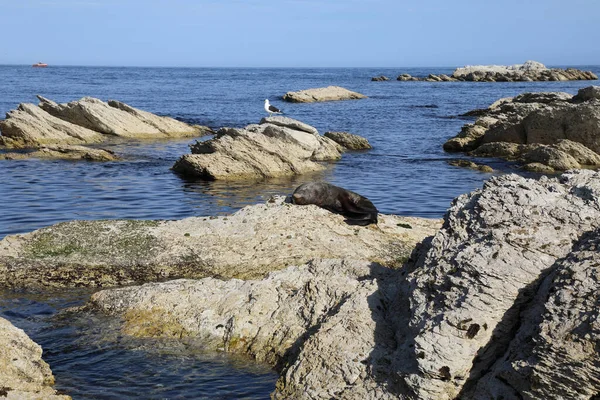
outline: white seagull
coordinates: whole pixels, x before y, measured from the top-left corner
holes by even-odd
[[[271,105],[270,104],[268,99],[265,99],[264,108],[269,114],[270,118],[272,115],[273,114],[282,114],[282,111],[275,107]]]

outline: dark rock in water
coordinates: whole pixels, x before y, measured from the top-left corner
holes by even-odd
[[[373,81],[387,81],[391,80],[387,77],[382,75],[380,76],[374,77],[370,80]]]
[[[299,205],[306,205],[313,204],[332,212],[340,214],[346,217],[346,223],[357,225],[366,225],[377,222],[378,211],[370,200],[354,192],[323,182],[311,182],[299,186],[294,192],[292,196],[292,203]]]
[[[358,150],[371,149],[372,147],[369,143],[367,139],[361,136],[353,134],[346,132],[325,132],[324,136],[334,141],[346,149],[351,150]]]

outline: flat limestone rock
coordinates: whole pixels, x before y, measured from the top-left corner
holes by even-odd
[[[10,399],[20,399],[27,400],[31,399],[70,400],[71,396],[57,395],[52,386],[55,382],[49,366],[42,358],[42,348],[28,337],[23,330],[17,328],[4,318],[0,318],[0,395]]]
[[[0,121],[0,145],[10,148],[16,148],[37,147],[49,144],[73,144],[96,143],[103,141],[103,135],[87,128],[76,125],[53,116],[33,104],[21,103],[18,108],[7,113],[7,119]]]
[[[121,159],[111,151],[98,148],[92,148],[83,146],[67,145],[45,145],[35,151],[26,153],[0,153],[0,159],[9,160],[16,160],[36,158],[39,159],[54,159],[75,160],[98,161],[116,161]]]
[[[328,86],[330,87],[308,89],[295,92],[288,92],[283,97],[284,101],[300,103],[322,102],[327,101],[350,100],[368,98],[364,95],[338,86]]]
[[[56,117],[72,123],[104,134],[128,138],[155,138],[199,136],[200,129],[168,117],[161,117],[132,107],[117,101],[104,102],[98,99],[90,97],[85,97],[79,100],[64,104],[58,104],[41,96],[38,96],[41,108]]]
[[[260,125],[250,125],[243,129],[227,128],[220,129],[214,138],[191,146],[192,154],[182,156],[172,168],[179,173],[209,180],[225,180],[258,179],[294,175],[323,170],[327,168],[317,161],[335,161],[341,158],[340,147],[331,140],[309,131],[312,127],[286,117],[273,117],[264,119]]]
[[[437,220],[380,215],[378,225],[370,227],[354,227],[344,223],[344,217],[314,206],[297,206],[285,203],[280,197],[275,202],[246,207],[232,215],[221,217],[189,218],[178,221],[72,221],[41,229],[28,234],[7,236],[0,243],[0,285],[20,287],[53,286],[110,286],[178,278],[201,278],[209,276],[223,278],[259,278],[270,272],[291,265],[297,265],[314,258],[348,258],[368,260],[391,266],[402,264],[416,243],[434,232],[440,226]]]

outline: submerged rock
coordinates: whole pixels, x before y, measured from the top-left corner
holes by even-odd
[[[308,89],[295,92],[288,92],[283,97],[284,101],[300,103],[322,102],[327,101],[348,100],[368,98],[364,95],[338,86],[328,86],[330,87]]]
[[[280,198],[272,202],[246,207],[229,216],[205,218],[189,218],[178,221],[75,221],[62,223],[35,231],[29,234],[6,236],[0,243],[0,286],[18,287],[55,286],[110,286],[187,277],[254,278],[261,277],[271,271],[302,263],[314,258],[350,258],[375,261],[385,265],[401,265],[416,243],[436,231],[440,221],[379,215],[378,227],[355,227],[344,224],[344,217],[314,206],[299,207],[286,203]]]
[[[269,274],[265,279],[252,281],[203,279],[198,281],[184,280],[103,291],[94,295],[90,306],[124,317],[123,332],[137,336],[202,337],[209,348],[245,354],[274,365],[281,375],[273,398],[321,399],[325,398],[362,399],[433,398],[437,399],[526,398],[592,398],[599,390],[597,335],[600,221],[600,172],[574,171],[555,179],[532,180],[512,175],[491,178],[481,190],[458,197],[446,215],[444,225],[435,237],[425,240],[402,269],[389,269],[366,261],[319,260]]]
[[[452,160],[448,162],[448,164],[453,166],[464,167],[476,170],[483,172],[489,173],[493,172],[493,168],[490,167],[486,165],[477,164],[473,162],[466,160],[461,159],[457,160]]]
[[[120,159],[112,151],[98,148],[92,148],[83,146],[65,145],[48,145],[40,147],[37,151],[25,153],[0,153],[0,159],[10,160],[27,159],[33,158],[46,159],[84,160],[91,161],[115,161]]]
[[[331,139],[346,149],[351,150],[358,150],[371,149],[372,147],[366,138],[358,135],[345,132],[325,132],[324,136]]]
[[[178,137],[198,136],[212,132],[208,127],[192,126],[168,117],[162,117],[132,107],[117,101],[104,102],[95,98],[87,97],[65,104],[58,104],[39,95],[40,106],[24,103],[19,105],[17,109],[9,112],[6,119],[0,122],[0,146],[11,148],[36,148],[46,145],[87,144],[103,142],[112,137],[159,139]]]
[[[23,330],[17,328],[5,319],[0,318],[0,397],[11,399],[34,400],[34,399],[69,400],[70,396],[58,395],[52,387],[54,383],[54,378],[49,366],[42,358],[42,348],[28,337]]]
[[[574,168],[600,166],[600,101],[593,96],[595,87],[580,89],[576,97],[565,93],[526,93],[510,99],[502,99],[494,103],[486,110],[478,112],[479,117],[474,123],[465,125],[457,136],[447,141],[444,145],[445,151],[470,151],[473,156],[501,157],[510,160],[516,160],[526,164],[540,163],[559,171]]]
[[[198,142],[191,146],[192,154],[182,156],[172,168],[179,173],[210,180],[229,180],[252,179],[294,175],[326,169],[319,161],[334,161],[341,158],[340,147],[333,141],[328,138],[320,136],[314,127],[286,117],[277,116],[263,119],[259,125],[250,125],[243,129],[227,128],[220,129],[214,138],[204,142]]]

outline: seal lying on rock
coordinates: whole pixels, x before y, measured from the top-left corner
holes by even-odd
[[[346,217],[346,222],[358,225],[367,225],[373,223],[377,223],[378,210],[370,200],[354,192],[323,182],[312,182],[303,184],[296,188],[292,196],[292,203],[299,205],[304,205],[313,204]]]

